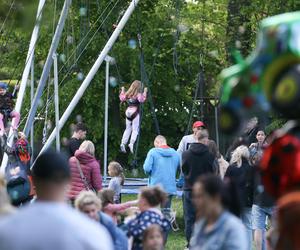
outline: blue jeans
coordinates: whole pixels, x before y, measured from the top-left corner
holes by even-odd
[[[250,207],[244,207],[241,214],[241,219],[246,229],[247,233],[249,250],[253,249],[252,248],[252,241],[253,237],[252,226],[252,208]]]
[[[195,209],[193,204],[192,203],[192,191],[184,191],[183,194],[183,209],[184,213],[185,231],[186,239],[189,245],[189,243],[192,233],[193,228],[195,221]]]
[[[262,232],[262,249],[265,250],[266,250],[266,221],[267,217],[272,217],[274,213],[274,207],[263,207],[255,205],[253,205],[252,210],[253,228],[253,230],[261,230]]]

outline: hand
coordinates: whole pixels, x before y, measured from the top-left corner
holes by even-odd
[[[144,89],[144,93],[147,93],[148,92],[148,88],[146,86]]]
[[[125,92],[125,87],[121,87],[121,91],[124,92]]]
[[[20,87],[17,83],[17,86],[16,84],[14,88],[17,90],[19,90],[19,86]]]

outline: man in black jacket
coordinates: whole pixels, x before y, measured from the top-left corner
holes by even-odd
[[[86,137],[87,129],[85,125],[86,124],[81,123],[77,123],[75,126],[75,128],[72,136],[69,140],[68,146],[68,150],[70,155],[70,157],[74,156],[76,150],[78,150],[82,142]]]
[[[209,135],[207,130],[199,130],[196,135],[197,142],[190,145],[189,149],[182,154],[182,169],[184,176],[185,180],[184,185],[183,204],[184,208],[185,232],[188,244],[192,234],[192,229],[195,222],[195,211],[194,207],[192,203],[192,188],[195,181],[202,175],[215,172],[214,167],[214,157],[209,151],[207,146],[209,139],[208,140]]]

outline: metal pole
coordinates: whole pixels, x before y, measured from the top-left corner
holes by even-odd
[[[216,97],[215,102],[214,108],[215,110],[215,128],[216,132],[215,130],[216,134],[216,143],[218,147],[219,150],[219,137],[218,122],[218,100]]]
[[[125,25],[135,8],[139,0],[133,0],[116,28],[108,41],[91,69],[80,87],[62,116],[59,122],[59,126],[54,129],[43,147],[40,152],[40,154],[46,150],[51,144],[55,137],[56,132],[57,128],[59,130],[62,128],[74,109],[77,104],[83,95],[102,63],[106,56],[109,52],[118,37]]]
[[[30,88],[31,103],[32,103],[34,96],[34,58],[33,58],[31,66],[31,90]],[[33,163],[34,147],[34,122],[31,129],[30,141],[31,147],[31,158],[30,162],[31,164]]]
[[[106,56],[105,60],[106,62],[106,71],[105,90],[105,110],[104,129],[104,158],[103,162],[104,164],[104,172],[103,177],[104,175],[104,180],[106,183],[107,177],[107,160],[108,142],[107,144],[108,138],[108,106],[109,88],[109,69],[111,58],[112,57]]]
[[[55,52],[53,56],[54,64],[54,84],[55,108],[55,122],[56,126],[58,126],[59,118],[59,97],[58,80],[58,70],[57,55]],[[56,135],[56,151],[59,152],[60,152],[60,132],[61,131],[57,130]]]
[[[33,59],[34,53],[35,48],[38,37],[41,18],[42,18],[42,13],[46,0],[40,0],[39,3],[36,17],[36,21],[32,34],[26,59],[25,63],[25,67],[22,75],[21,82],[16,103],[15,108],[14,110],[20,113],[24,96],[25,95],[25,91],[28,78]],[[2,160],[1,167],[1,171],[3,171],[4,173],[7,164],[8,158],[7,154],[5,153]],[[8,137],[9,138],[8,142],[8,146],[10,146],[11,147],[13,142],[12,129],[10,129]]]
[[[72,0],[65,0],[63,8],[56,29],[55,33],[53,37],[52,41],[48,54],[43,70],[38,87],[37,88],[33,103],[29,112],[29,114],[24,128],[24,132],[27,136],[31,128],[37,110],[38,104],[38,102],[40,99],[50,72],[51,66],[52,68],[53,59],[52,57],[56,50],[58,46],[59,42],[64,26]]]

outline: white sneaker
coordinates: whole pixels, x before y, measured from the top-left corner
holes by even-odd
[[[121,144],[120,147],[121,152],[126,153],[126,148],[125,144]]]
[[[134,144],[129,144],[128,146],[130,150],[130,151],[133,155],[134,151],[133,148],[134,150]]]

